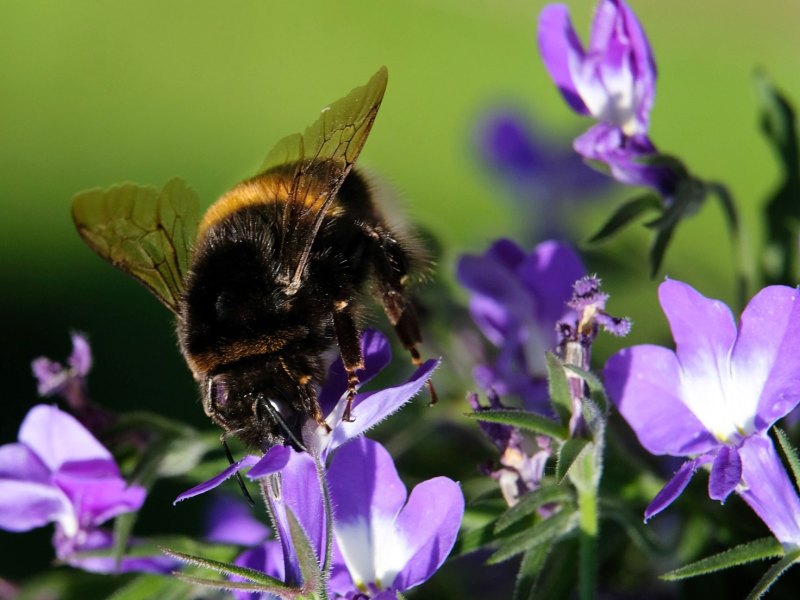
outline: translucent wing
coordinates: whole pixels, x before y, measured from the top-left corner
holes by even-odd
[[[290,293],[299,287],[313,242],[324,217],[341,185],[357,158],[366,140],[384,95],[388,74],[383,66],[365,86],[356,88],[347,95],[323,110],[320,116],[302,135],[296,134],[282,139],[268,155],[262,167],[262,174],[275,188],[275,197],[286,198],[282,220],[283,237],[280,254],[281,272]]]
[[[132,184],[122,184],[106,190],[94,189],[80,193],[72,200],[72,215],[80,236],[98,255],[144,284],[160,301],[177,315],[197,229],[198,217],[198,197],[181,179],[172,179],[161,190]]]

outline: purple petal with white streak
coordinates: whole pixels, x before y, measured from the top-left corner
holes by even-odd
[[[711,373],[727,375],[728,368],[727,361],[737,336],[736,324],[729,308],[721,301],[707,298],[685,283],[674,280],[668,280],[660,284],[658,292],[661,305],[669,323],[676,346],[676,353],[684,373],[700,375]]]
[[[43,526],[54,521],[64,521],[72,530],[77,527],[74,512],[67,496],[57,488],[51,485],[36,482],[0,479],[0,529],[17,532],[26,531]]]
[[[578,71],[585,58],[585,53],[570,21],[568,10],[566,6],[557,4],[546,5],[542,11],[538,21],[537,40],[540,53],[546,68],[565,100],[575,112],[586,115],[590,114],[589,109],[582,98],[573,74]]]
[[[345,422],[341,420],[345,404],[344,397],[337,405],[327,420],[332,429],[324,438],[321,454],[324,461],[326,454],[353,438],[358,436],[396,411],[417,394],[424,386],[440,363],[440,359],[429,359],[418,368],[407,382],[401,385],[384,389],[378,391],[359,394],[354,398],[351,414],[355,421]]]
[[[637,435],[641,444],[652,454],[666,454],[682,456],[706,452],[718,446],[718,442],[684,403],[680,395],[680,368],[675,354],[666,348],[650,345],[639,345],[621,351],[609,358],[604,369],[604,379],[609,396]]]
[[[464,512],[464,497],[459,485],[446,477],[437,477],[418,484],[412,491],[408,502],[396,521],[396,526],[401,537],[413,541],[415,552],[405,567],[398,575],[394,583],[396,589],[405,590],[415,586],[426,580],[441,566],[453,547],[460,527]]]
[[[742,314],[739,335],[731,358],[732,372],[737,381],[746,380],[752,387],[751,392],[758,400],[755,417],[755,430],[765,431],[778,419],[789,413],[800,402],[800,363],[797,359],[800,354],[800,296],[797,289],[785,286],[771,286],[761,290],[748,304]]]

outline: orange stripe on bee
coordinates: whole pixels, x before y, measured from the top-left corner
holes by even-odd
[[[262,336],[256,339],[233,341],[221,344],[209,351],[185,355],[190,367],[194,373],[211,373],[224,366],[247,358],[275,353],[282,349],[292,337],[284,332],[280,332],[272,336]]]
[[[243,208],[260,205],[266,206],[276,204],[282,205],[289,201],[292,196],[291,186],[295,183],[293,174],[277,172],[265,174],[240,183],[218,199],[206,212],[199,226],[197,239],[201,240],[210,228]],[[326,190],[326,186],[321,182],[310,181],[306,178],[301,181],[306,184],[304,190],[296,190],[294,194],[302,194],[302,206],[309,211],[309,216],[313,216],[323,203]],[[333,214],[337,211],[332,206],[329,212]]]

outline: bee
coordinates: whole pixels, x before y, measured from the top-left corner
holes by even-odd
[[[419,261],[419,253],[384,219],[366,179],[353,167],[375,120],[388,81],[385,66],[370,81],[324,109],[318,119],[303,133],[284,137],[269,154],[257,175],[240,183],[217,200],[198,221],[198,196],[179,179],[168,182],[162,190],[130,184],[83,192],[72,200],[72,215],[80,237],[101,257],[144,284],[176,316],[179,347],[199,387],[204,412],[228,434],[261,451],[280,443],[303,449],[302,430],[309,421],[325,425],[316,393],[324,377],[324,357],[336,343],[348,377],[346,420],[358,383],[357,371],[364,367],[357,321],[367,291],[376,296],[413,362],[419,364],[420,329],[405,287],[410,272]]]

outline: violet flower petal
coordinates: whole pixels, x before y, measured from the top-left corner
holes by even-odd
[[[69,463],[72,468],[61,470],[54,474],[52,481],[67,495],[80,519],[82,527],[94,527],[120,514],[137,510],[143,505],[146,495],[146,489],[135,485],[130,486],[118,475],[103,475],[96,477],[90,472],[83,472],[81,463]]]
[[[362,437],[342,448],[334,455],[329,471],[332,498],[336,507],[334,529],[339,548],[356,587],[373,585],[380,589],[405,590],[427,579],[442,563],[451,549],[463,516],[464,502],[459,485],[444,477],[428,480],[415,487],[406,503],[406,490],[398,475],[391,457],[382,445]]]
[[[574,73],[578,71],[585,58],[585,54],[581,43],[576,34],[569,18],[567,6],[556,4],[552,4],[544,7],[539,17],[538,23],[537,40],[540,53],[546,68],[565,100],[574,111],[580,114],[589,115],[590,111],[583,99],[574,79]]]
[[[727,361],[737,336],[736,324],[729,308],[721,301],[707,298],[685,283],[674,280],[665,280],[658,288],[659,299],[663,310],[669,322],[671,331],[676,344],[676,353],[684,374],[726,373],[728,369]]]
[[[19,431],[19,441],[32,449],[51,471],[57,471],[65,461],[86,461],[97,460],[108,461],[118,473],[112,456],[100,442],[73,417],[54,406],[41,404],[33,407],[25,417]]]
[[[235,559],[233,564],[259,571],[283,581],[285,577],[283,554],[280,542],[276,540],[271,540],[252,548],[248,549]],[[278,598],[271,594],[263,594],[247,592],[240,590],[232,590],[233,596],[239,600],[270,600]],[[248,581],[235,575],[231,581]]]
[[[0,479],[0,529],[16,532],[26,531],[46,525],[54,521],[63,522],[72,532],[76,531],[78,526],[74,512],[67,496],[57,488],[51,485],[27,481]]]
[[[712,464],[711,472],[709,477],[708,488],[710,498],[724,502],[727,498],[734,490],[741,480],[742,472],[742,461],[737,450],[726,446],[722,446],[719,451]]]
[[[0,446],[0,480],[8,479],[44,483],[49,482],[51,473],[45,464],[26,445],[18,443],[11,443]]]
[[[147,556],[123,556],[119,564],[111,554],[114,541],[113,532],[97,529],[87,532],[76,546],[73,539],[61,539],[57,530],[54,541],[59,559],[72,566],[87,571],[97,573],[126,573],[133,572],[166,573],[173,571],[179,566],[178,560],[159,554]],[[83,556],[79,553],[98,552],[107,550],[108,556]],[[136,541],[132,540],[132,547],[136,548]]]
[[[685,489],[698,467],[711,461],[711,457],[707,455],[703,455],[695,459],[691,460],[684,463],[675,474],[671,480],[664,486],[654,498],[645,510],[645,522],[668,507]]]
[[[253,510],[238,497],[231,494],[222,493],[214,496],[206,513],[205,539],[214,543],[253,546],[262,542],[268,537],[270,530],[266,525],[254,517]]]
[[[288,446],[276,445],[269,448],[265,454],[260,458],[247,475],[250,479],[254,480],[267,475],[281,471],[287,465],[291,459],[294,451]]]
[[[377,391],[358,394],[354,399],[351,414],[355,421],[345,422],[341,420],[344,411],[346,398],[342,398],[333,411],[326,420],[332,428],[330,434],[324,435],[320,454],[324,460],[326,455],[349,440],[360,435],[390,415],[395,412],[419,393],[440,363],[440,359],[430,359],[418,367],[406,383]]]
[[[739,448],[743,468],[742,473],[743,488],[738,493],[756,513],[780,542],[787,548],[800,548],[800,503],[795,486],[790,479],[777,453],[772,441],[767,434],[750,436]]]
[[[737,420],[740,424],[747,419],[754,422],[755,430],[765,431],[778,419],[789,413],[800,400],[800,348],[800,295],[796,289],[785,286],[771,286],[761,290],[748,304],[742,314],[739,335],[731,357],[731,370],[737,389],[742,390],[742,413]],[[732,406],[733,411],[740,407]]]
[[[641,444],[652,454],[666,454],[681,456],[706,452],[718,446],[718,442],[684,403],[680,395],[679,383],[681,378],[680,367],[674,353],[666,348],[649,345],[641,345],[625,349],[612,356],[606,363],[603,375],[609,396],[636,434]]]
[[[424,582],[441,566],[453,547],[460,527],[464,512],[464,497],[459,485],[446,477],[437,477],[418,484],[412,491],[408,502],[396,521],[397,530],[402,538],[413,541],[414,554],[398,575],[394,583],[396,589],[405,590]]]
[[[667,199],[671,198],[676,192],[680,180],[679,173],[669,166],[647,164],[646,160],[656,154],[657,150],[647,136],[643,134],[627,136],[617,127],[603,123],[598,123],[576,139],[573,144],[575,151],[585,158],[607,164],[614,179],[624,184],[649,187],[656,190]]]
[[[291,585],[302,583],[302,577],[292,543],[287,513],[287,507],[292,511],[309,540],[319,560],[325,556],[326,532],[326,521],[320,480],[314,460],[308,453],[289,449],[290,455],[288,462],[276,476],[277,482],[268,481],[267,486],[277,485],[279,489],[269,491],[269,498],[283,551],[286,582]]]
[[[173,501],[173,504],[209,491],[217,487],[237,472],[243,469],[254,465],[259,461],[259,457],[251,455],[246,455],[238,461],[229,466],[216,476],[182,493]]]
[[[360,342],[362,355],[366,367],[357,371],[359,379],[359,387],[366,383],[376,375],[391,361],[392,355],[391,347],[386,337],[379,331],[372,329],[367,329],[362,333]],[[330,366],[328,376],[318,395],[318,399],[323,416],[329,414],[341,397],[347,390],[347,376],[340,355]]]
[[[74,377],[85,377],[91,369],[92,365],[92,355],[90,346],[85,336],[79,333],[72,333],[71,338],[73,348],[72,352],[68,359],[68,364],[74,371]]]
[[[581,260],[569,245],[552,240],[539,243],[519,267],[518,275],[535,299],[534,308],[536,320],[543,325],[548,324],[554,332],[556,323],[574,312],[565,305],[571,297],[574,283],[585,276],[586,272]]]

